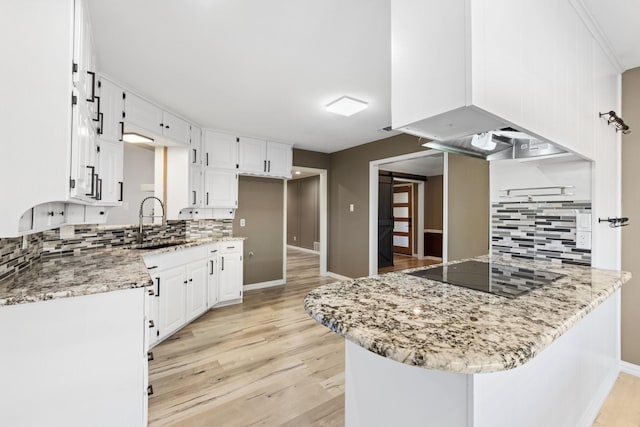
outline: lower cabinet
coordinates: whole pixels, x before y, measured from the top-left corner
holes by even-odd
[[[154,281],[154,287],[148,289],[146,307],[149,335],[148,344],[149,348],[175,332],[212,307],[242,302],[242,255],[243,241],[237,241],[209,244],[166,253],[145,256],[145,262]]]
[[[0,354],[0,424],[4,426],[51,426],[80,427],[100,425],[107,426],[146,426],[147,378],[147,351],[142,326],[145,320],[143,309],[145,288],[137,288],[0,307],[0,340],[2,347]]]
[[[243,274],[243,263],[242,259],[243,247],[242,241],[221,244],[219,260],[220,264],[219,283],[219,303],[222,303],[235,300],[242,298]]]

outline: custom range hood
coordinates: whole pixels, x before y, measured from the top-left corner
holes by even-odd
[[[471,156],[487,160],[518,159],[546,156],[566,153],[566,151],[548,142],[536,138],[512,128],[503,128],[503,129],[447,140],[434,140],[421,145],[446,152]]]

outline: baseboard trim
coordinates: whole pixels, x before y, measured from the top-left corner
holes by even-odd
[[[311,253],[317,255],[321,254],[320,253],[319,251],[315,251],[311,249],[305,248],[300,247],[292,245],[287,245],[288,250],[289,249],[298,250],[304,252]]]
[[[623,361],[621,361],[620,368],[621,372],[622,372],[638,377],[640,377],[640,365],[638,365]]]
[[[429,256],[424,256],[424,259],[426,259],[438,261],[442,262],[442,258],[441,257]]]
[[[336,279],[340,281],[344,281],[353,280],[350,277],[327,271],[325,275]]]
[[[278,279],[276,280],[268,281],[256,283],[244,286],[242,290],[247,291],[271,287],[285,285],[285,282],[286,283],[284,279]]]

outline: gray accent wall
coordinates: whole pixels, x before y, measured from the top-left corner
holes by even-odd
[[[283,236],[284,228],[284,180],[278,179],[241,176],[239,180],[238,207],[233,224],[233,236],[238,237],[246,237],[244,244],[244,285],[253,284],[283,279],[283,252],[284,240]],[[240,227],[240,219],[245,219],[246,223],[245,227]]]
[[[427,181],[425,184],[425,194],[424,201],[425,205],[424,212],[425,215],[424,222],[425,229],[443,230],[443,175],[438,175],[436,176],[429,176]]]
[[[640,289],[640,230],[640,194],[638,187],[640,180],[640,169],[638,165],[640,158],[640,67],[624,72],[622,76],[622,115],[626,123],[630,125],[632,132],[622,136],[622,216],[630,217],[630,225],[621,228],[622,240],[622,269],[632,273],[633,278],[622,287],[622,324],[621,328],[622,342],[622,359],[633,364],[640,365]]]
[[[314,248],[314,242],[319,242],[319,176],[291,180],[287,181],[287,244],[290,245],[313,250]]]

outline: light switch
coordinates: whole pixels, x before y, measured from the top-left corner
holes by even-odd
[[[240,218],[240,227],[245,227],[246,223],[246,221],[243,217],[241,220]]]
[[[583,231],[588,232],[592,231],[591,224],[591,214],[582,213],[578,213],[576,217],[577,232],[578,231]]]
[[[349,210],[350,212],[354,212],[354,204],[350,204],[349,206]]]

